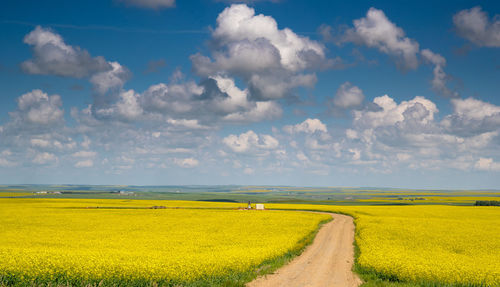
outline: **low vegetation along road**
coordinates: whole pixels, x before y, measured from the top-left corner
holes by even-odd
[[[287,265],[278,270],[274,273],[258,278],[246,285],[249,287],[271,287],[284,286],[291,287],[295,286],[300,287],[328,286],[351,287],[359,286],[362,282],[357,275],[352,272],[352,267],[354,260],[354,234],[355,228],[352,217],[338,214],[331,214],[334,220],[326,224],[321,228],[313,242],[301,255],[297,257]]]

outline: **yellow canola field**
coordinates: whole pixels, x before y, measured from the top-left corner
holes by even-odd
[[[396,198],[386,198],[382,197],[369,199],[361,199],[357,201],[362,202],[369,202],[394,203],[402,203],[425,204],[445,204],[449,203],[458,204],[472,204],[476,201],[500,201],[500,197],[476,196],[417,196],[413,197],[408,197],[400,199]]]
[[[267,208],[320,210],[338,212],[353,215],[356,219],[356,241],[361,251],[357,262],[362,269],[373,271],[387,278],[395,278],[406,281],[423,282],[436,282],[448,284],[461,284],[465,286],[500,286],[500,207],[450,206],[425,205],[419,206],[323,206],[319,205],[267,204]]]
[[[63,199],[0,199],[0,277],[27,281],[34,278],[40,282],[65,282],[65,280],[85,282],[104,279],[111,282],[130,281],[148,282],[155,281],[186,282],[203,278],[228,276],[253,269],[264,261],[284,254],[297,247],[298,242],[315,229],[320,221],[328,219],[329,215],[298,212],[270,211],[249,211],[222,209],[115,209],[119,207],[158,206],[233,207],[238,205],[228,204],[196,202]],[[115,208],[80,208],[89,206],[106,206]]]

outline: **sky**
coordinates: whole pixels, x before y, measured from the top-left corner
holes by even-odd
[[[0,184],[26,184],[221,185],[225,184],[420,188],[429,189],[500,189],[500,3],[496,1],[248,1],[116,0],[84,1],[35,0],[3,2],[0,15]]]

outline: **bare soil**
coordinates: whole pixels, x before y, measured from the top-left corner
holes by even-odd
[[[312,244],[299,256],[295,258],[288,264],[273,273],[260,277],[245,286],[250,287],[325,287],[329,286],[342,287],[357,287],[362,283],[361,279],[352,271],[352,266],[354,262],[354,234],[355,228],[352,217],[339,214],[331,214],[333,221],[323,225],[316,236]]]

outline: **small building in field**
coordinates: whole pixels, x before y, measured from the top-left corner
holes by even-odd
[[[256,204],[256,210],[264,210],[265,208],[264,209],[264,204]]]
[[[130,191],[120,190],[119,193],[119,195],[134,195],[134,192]]]

